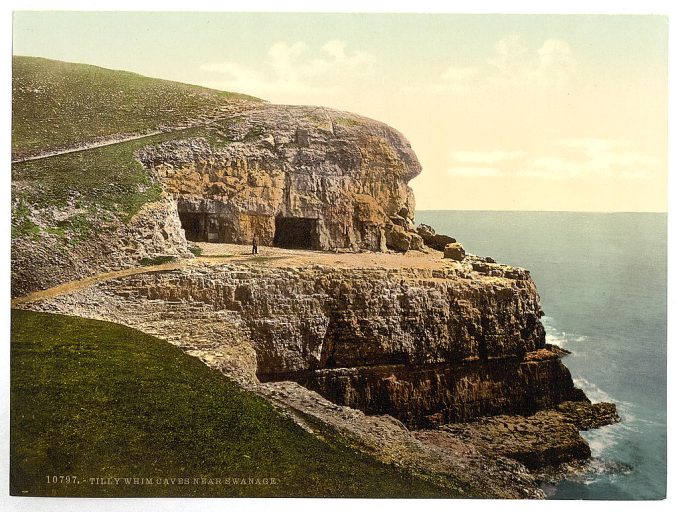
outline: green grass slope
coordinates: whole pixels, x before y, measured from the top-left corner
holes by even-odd
[[[13,495],[36,496],[276,496],[451,497],[451,491],[382,464],[335,441],[326,441],[306,432],[276,412],[266,401],[242,390],[223,375],[161,340],[116,324],[71,317],[15,310],[12,314],[11,355],[11,425],[10,490]],[[108,477],[141,478],[138,482],[101,484]]]
[[[12,151],[15,157],[36,152],[65,147],[102,137],[125,133],[143,133],[164,126],[172,126],[209,113],[216,109],[227,106],[235,100],[262,101],[253,97],[174,82],[146,77],[133,73],[106,69],[90,65],[77,64],[32,57],[14,56],[13,60],[12,101]]]
[[[20,186],[15,189],[12,208],[12,239],[30,235],[37,239],[45,234],[44,230],[31,221],[28,214],[30,208],[46,211],[53,207],[60,208],[75,207],[81,212],[77,215],[66,219],[55,220],[45,216],[42,220],[48,233],[62,236],[72,244],[89,237],[95,229],[105,229],[106,220],[116,218],[126,222],[146,203],[160,198],[161,186],[153,182],[149,174],[134,156],[135,150],[147,145],[157,144],[176,137],[209,136],[204,128],[198,127],[155,135],[147,138],[129,141],[79,152],[68,153],[47,158],[12,164],[12,181]]]

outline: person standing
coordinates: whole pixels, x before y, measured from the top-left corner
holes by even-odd
[[[253,255],[257,255],[258,253],[258,242],[257,237],[254,233],[252,241],[252,253]]]

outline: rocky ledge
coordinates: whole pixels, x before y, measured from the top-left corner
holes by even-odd
[[[543,410],[529,416],[505,415],[481,418],[473,422],[443,425],[438,432],[428,433],[435,443],[439,432],[452,434],[458,439],[472,444],[488,456],[499,455],[519,461],[531,470],[539,470],[549,467],[556,467],[566,462],[588,458],[592,455],[588,443],[580,436],[579,431],[595,428],[619,421],[615,406],[609,403],[592,404],[588,401],[575,402],[567,401],[559,404],[553,409]]]

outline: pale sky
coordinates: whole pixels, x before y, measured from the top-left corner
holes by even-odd
[[[257,96],[278,103],[322,105],[351,111],[386,122],[406,134],[424,167],[421,175],[412,181],[418,209],[625,211],[667,211],[667,19],[661,16],[360,14],[114,13],[19,12],[14,15],[14,53],[92,64]]]

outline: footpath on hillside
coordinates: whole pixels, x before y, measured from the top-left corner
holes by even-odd
[[[263,264],[276,267],[301,267],[313,265],[348,268],[404,268],[437,269],[444,268],[446,262],[437,251],[423,252],[411,251],[407,253],[381,253],[371,252],[359,253],[318,251],[272,247],[259,247],[257,256],[252,254],[250,245],[211,243],[197,243],[203,252],[198,258],[184,259],[162,264],[136,267],[101,273],[64,283],[47,289],[34,292],[11,300],[12,307],[27,303],[59,296],[90,287],[98,283],[132,275],[175,270],[192,266],[214,266],[228,264]]]

